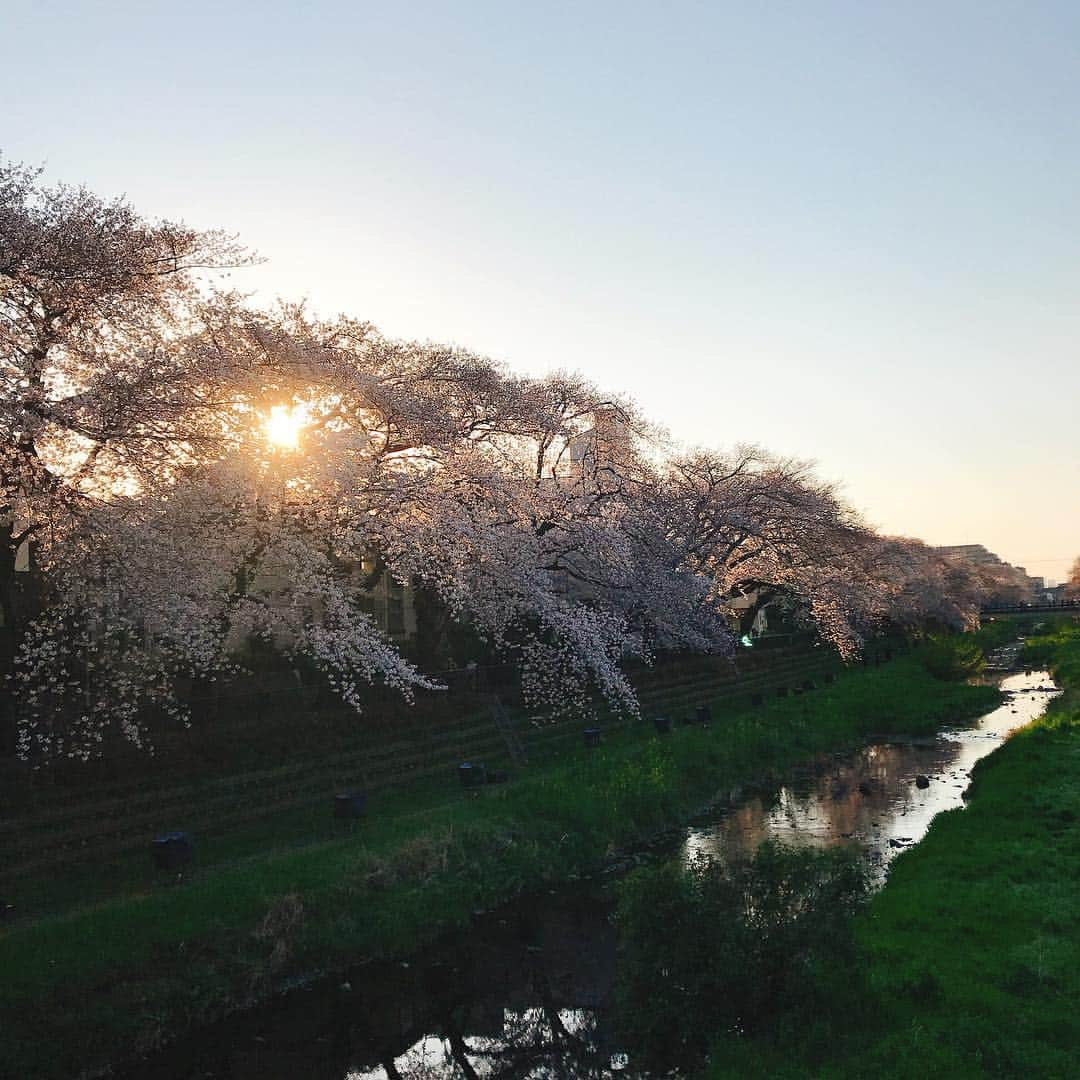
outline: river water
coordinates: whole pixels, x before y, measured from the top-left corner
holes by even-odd
[[[861,846],[882,882],[890,862],[904,848],[922,839],[932,819],[941,811],[960,806],[974,763],[997,747],[1011,731],[1040,716],[1056,690],[1047,671],[1008,675],[999,683],[1007,698],[1000,707],[982,717],[972,728],[949,730],[924,738],[885,737],[843,757],[822,758],[797,771],[780,789],[744,799],[735,809],[688,831],[683,849],[688,857],[699,855],[722,857],[725,851],[755,849],[765,838],[820,847],[847,842]]]
[[[580,1078],[634,1075],[610,1016],[618,962],[618,939],[610,920],[611,898],[594,882],[535,896],[479,917],[471,931],[441,942],[415,963],[369,963],[334,979],[291,991],[258,1008],[186,1037],[167,1051],[122,1074],[132,1080],[417,1080],[527,1077]],[[881,738],[855,752],[813,760],[771,790],[750,793],[681,833],[677,849],[687,859],[754,848],[770,836],[790,844],[859,845],[882,882],[892,859],[923,836],[936,813],[961,805],[971,768],[1016,728],[1041,715],[1056,689],[1045,671],[1003,677],[1004,703],[972,727],[923,738]]]

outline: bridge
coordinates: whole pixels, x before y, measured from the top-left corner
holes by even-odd
[[[1011,605],[992,605],[981,609],[980,613],[982,617],[1007,614],[1063,613],[1080,615],[1080,599],[1075,600],[1068,600],[1057,603],[1034,602]]]

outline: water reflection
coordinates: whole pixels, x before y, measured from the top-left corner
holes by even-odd
[[[498,912],[481,916],[469,931],[442,942],[416,964],[370,963],[341,977],[295,991],[203,1031],[122,1075],[157,1080],[503,1080],[513,1078],[595,1078],[635,1076],[610,1015],[619,950],[608,897],[598,889],[578,888],[529,898]],[[1040,715],[1053,691],[1047,672],[1005,677],[1006,702],[973,728],[920,739],[887,739],[849,755],[813,761],[773,793],[756,795],[706,825],[690,829],[683,844],[683,857],[753,848],[768,836],[799,844],[861,843],[883,879],[888,863],[901,849],[922,837],[935,813],[961,804],[971,767],[1015,728]]]
[[[617,958],[617,937],[609,918],[611,899],[598,889],[544,894],[480,918],[469,931],[439,944],[418,964],[372,963],[358,967],[338,979],[298,990],[201,1032],[197,1043],[179,1045],[125,1075],[170,1080],[423,1080],[458,1078],[599,1078],[631,1075],[609,1016]]]
[[[932,819],[940,812],[960,805],[974,763],[993,750],[1011,731],[1041,715],[1054,691],[1047,671],[1010,675],[1000,683],[1007,699],[970,729],[947,731],[935,737],[884,740],[841,758],[824,758],[810,764],[777,790],[752,797],[714,822],[689,830],[684,846],[685,857],[723,858],[725,852],[752,850],[769,837],[788,843],[822,847],[849,842],[863,846],[881,881],[889,864],[902,849],[922,839]]]
[[[605,1053],[601,1049],[596,1015],[589,1010],[538,1006],[523,1011],[503,1010],[497,1034],[464,1036],[459,1032],[424,1036],[401,1055],[374,1070],[350,1071],[345,1080],[395,1080],[399,1078],[504,1077],[608,1077],[625,1068],[626,1055]]]

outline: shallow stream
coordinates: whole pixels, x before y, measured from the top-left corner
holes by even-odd
[[[369,963],[336,978],[289,992],[256,1009],[190,1035],[164,1053],[123,1074],[131,1080],[385,1080],[430,1078],[593,1077],[633,1075],[609,1014],[618,963],[618,939],[610,921],[611,899],[595,882],[527,898],[496,912],[479,915],[471,931],[440,943],[414,963]],[[724,852],[753,848],[771,836],[790,844],[859,844],[883,882],[889,862],[903,849],[919,841],[937,813],[960,805],[973,765],[1015,729],[1040,715],[1056,690],[1047,671],[1004,676],[1005,702],[971,727],[924,738],[881,738],[853,753],[816,759],[770,790],[748,793],[679,834],[682,857],[724,857]]]

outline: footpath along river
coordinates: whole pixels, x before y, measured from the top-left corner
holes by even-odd
[[[259,1007],[182,1038],[169,1049],[120,1074],[130,1080],[434,1080],[438,1078],[603,1077],[636,1075],[623,1050],[610,1013],[618,962],[618,937],[610,921],[611,898],[598,883],[587,882],[531,897],[479,917],[473,927],[437,944],[411,963],[368,963],[340,976],[288,992]],[[972,766],[1014,730],[1041,715],[1056,690],[1047,671],[1006,675],[1001,681],[1005,702],[970,727],[923,738],[882,738],[852,753],[816,759],[770,790],[748,793],[686,828],[657,855],[722,858],[725,852],[751,849],[771,836],[789,844],[858,844],[883,883],[889,862],[903,849],[919,841],[938,812],[961,805]]]

